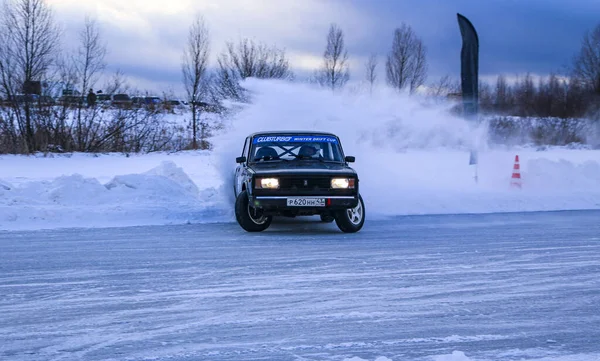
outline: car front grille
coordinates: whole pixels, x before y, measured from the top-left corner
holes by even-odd
[[[330,189],[331,179],[330,177],[324,177],[307,176],[303,177],[284,177],[280,178],[280,190],[326,190]]]

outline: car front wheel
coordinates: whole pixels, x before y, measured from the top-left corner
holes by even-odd
[[[263,231],[269,227],[272,221],[272,216],[265,216],[262,210],[250,206],[247,191],[242,191],[236,198],[235,210],[236,220],[243,229],[249,232],[259,232]]]
[[[359,231],[363,227],[365,219],[365,208],[363,200],[359,194],[359,201],[357,206],[353,208],[345,209],[347,210],[338,211],[335,216],[335,220],[338,227],[341,231],[348,233],[354,233]]]

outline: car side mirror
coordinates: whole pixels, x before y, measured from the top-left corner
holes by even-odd
[[[241,156],[236,158],[236,163],[243,163],[247,161],[247,158],[245,156]]]
[[[355,157],[353,156],[346,156],[345,159],[346,162],[351,163],[355,162]]]

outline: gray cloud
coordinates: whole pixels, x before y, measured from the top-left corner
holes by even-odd
[[[56,3],[58,18],[65,24],[66,46],[73,46],[76,40],[75,34],[87,12],[99,18],[109,50],[108,60],[111,69],[121,68],[142,86],[161,88],[168,86],[177,91],[181,90],[180,62],[189,24],[196,13],[203,13],[211,32],[213,63],[226,41],[248,37],[284,48],[295,57],[292,61],[298,74],[308,74],[312,66],[316,66],[324,48],[327,29],[331,22],[337,22],[345,31],[347,44],[353,67],[353,78],[362,78],[364,60],[372,53],[379,53],[383,66],[383,58],[389,49],[394,28],[402,22],[409,23],[423,39],[428,49],[431,79],[448,74],[458,77],[461,40],[455,13],[460,12],[473,22],[480,36],[480,67],[482,75],[525,73],[544,74],[559,70],[569,62],[578,48],[584,32],[597,24],[600,5],[596,0],[581,0],[568,2],[559,0],[456,0],[451,2],[446,0],[332,0],[328,1],[314,0],[267,0],[255,4],[240,0],[208,0],[201,2],[186,0],[169,0],[177,10],[163,7],[164,2],[156,0],[130,0],[126,4],[115,0],[105,0],[101,3],[78,0],[51,0],[51,4]]]
[[[452,74],[459,75],[460,35],[456,20],[456,12],[461,13],[469,18],[477,29],[480,40],[480,64],[481,72],[490,74],[503,73],[511,74],[529,72],[543,74],[559,70],[570,62],[573,55],[578,49],[584,32],[598,24],[597,15],[600,11],[600,4],[593,0],[587,0],[567,2],[556,0],[532,0],[526,1],[502,0],[459,0],[450,2],[438,0],[405,1],[381,0],[376,2],[353,0],[353,5],[364,9],[370,17],[377,18],[380,25],[372,35],[373,41],[359,44],[358,49],[365,49],[364,54],[370,51],[380,51],[385,53],[391,42],[392,28],[404,21],[412,26],[423,39],[428,48],[431,74],[436,75]]]

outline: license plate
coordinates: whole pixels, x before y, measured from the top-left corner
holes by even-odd
[[[323,198],[287,198],[287,206],[294,207],[325,207],[325,199]]]

